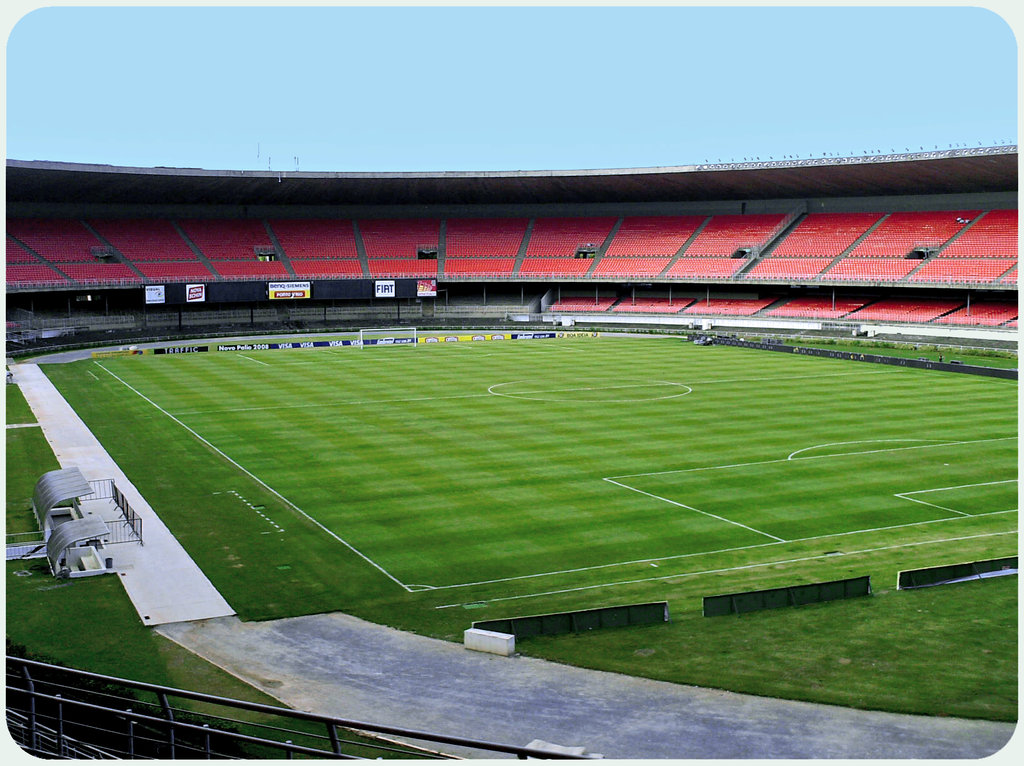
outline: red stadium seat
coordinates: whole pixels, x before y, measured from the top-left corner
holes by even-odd
[[[515,257],[476,257],[454,258],[449,255],[445,261],[444,272],[445,276],[462,277],[470,276],[487,277],[511,277],[515,263]]]
[[[608,310],[616,302],[617,298],[602,297],[598,298],[588,297],[580,297],[576,298],[566,297],[551,305],[549,311],[584,312],[603,312]]]
[[[591,276],[608,276],[621,277],[626,279],[641,278],[654,278],[661,274],[671,261],[671,257],[604,257],[598,261]]]
[[[624,219],[605,253],[606,256],[674,256],[706,219],[706,216],[649,216],[647,217],[628,217]]]
[[[380,220],[370,219],[357,222],[368,259],[416,259],[420,248],[438,248],[440,236],[440,219],[426,219]]]
[[[574,256],[580,246],[592,246],[596,248],[602,246],[618,219],[610,217],[583,217],[579,218],[536,218],[527,248],[526,255],[540,257]]]
[[[274,278],[289,279],[290,275],[283,263],[279,261],[250,261],[233,260],[229,261],[210,261],[213,268],[223,277],[231,279],[238,279],[251,278],[255,279]]]
[[[765,257],[761,259],[747,272],[741,276],[748,279],[769,279],[812,280],[832,262],[832,258]]]
[[[32,285],[46,286],[70,284],[65,277],[46,264],[38,263],[31,264],[7,264],[6,269],[6,282],[11,285],[23,286]]]
[[[954,283],[995,283],[1011,268],[1013,260],[997,258],[979,258],[935,258],[921,266],[922,267],[908,278],[910,282]]]
[[[113,219],[91,221],[89,225],[130,262],[138,263],[154,261],[195,261],[199,259],[175,229],[170,221],[158,219]]]
[[[212,261],[238,260],[242,261],[255,259],[255,248],[272,248],[272,241],[261,221],[246,219],[196,219],[179,221],[181,228],[208,259]]]
[[[581,276],[587,273],[594,263],[594,259],[569,257],[549,257],[537,258],[525,257],[519,269],[519,277],[549,277],[554,278],[570,276]]]
[[[624,299],[612,308],[613,313],[650,313],[673,314],[677,313],[693,302],[693,298],[672,299],[665,297],[645,297],[641,298]]]
[[[922,262],[918,260],[903,258],[860,258],[846,257],[833,265],[820,276],[821,280],[846,281],[892,282],[901,281]]]
[[[326,259],[355,259],[359,257],[356,242],[353,221],[346,219],[281,219],[268,222],[283,250],[289,260]]]
[[[82,284],[112,284],[141,283],[142,279],[131,267],[122,263],[67,263],[60,266],[61,270],[70,278]]]
[[[816,213],[808,215],[771,251],[771,255],[777,257],[836,257],[847,249],[882,217],[882,213]]]
[[[369,260],[368,264],[371,277],[398,277],[421,278],[437,278],[437,260],[409,258],[379,258]]]
[[[7,233],[26,245],[43,258],[52,263],[68,263],[73,262],[94,263],[98,261],[92,249],[102,247],[104,243],[86,229],[80,221],[68,219],[16,218],[8,218],[7,223]]]
[[[716,298],[702,299],[684,309],[683,314],[696,314],[750,316],[756,314],[774,303],[779,298],[773,297],[742,299],[730,299]]]
[[[841,317],[865,305],[866,301],[859,299],[848,299],[825,297],[803,297],[792,299],[781,305],[764,312],[764,316],[783,317],[833,319]]]
[[[290,259],[290,263],[297,276],[305,278],[357,278],[363,276],[363,269],[358,259],[338,259],[316,258],[307,260]]]
[[[1014,302],[974,302],[951,313],[933,320],[937,323],[974,326],[998,326],[1018,319],[1018,305]]]
[[[937,254],[940,257],[1018,258],[1018,212],[1014,210],[991,210],[978,219],[957,238]]]
[[[780,214],[756,214],[752,215],[714,215],[684,252],[686,257],[705,256],[730,256],[739,250],[745,248],[758,249],[763,247],[781,230],[787,216]]]
[[[872,320],[906,322],[929,322],[962,306],[964,301],[957,299],[932,299],[894,298],[880,300],[851,313],[848,318],[858,320]]]
[[[511,219],[507,218],[485,218],[483,219],[449,219],[446,223],[446,257],[513,257],[517,255],[526,231],[529,220],[524,218]]]
[[[902,212],[892,213],[851,251],[850,257],[903,257],[917,248],[939,248],[966,227],[969,222],[978,215],[980,211],[945,211],[941,212]]]
[[[732,277],[737,271],[747,263],[747,259],[724,257],[705,257],[701,258],[681,257],[674,263],[665,276],[671,278],[695,278],[708,279]]]
[[[165,262],[139,263],[135,266],[149,281],[206,281],[214,279],[214,275],[201,262],[197,260],[192,262]]]

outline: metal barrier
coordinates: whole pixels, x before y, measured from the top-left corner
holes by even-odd
[[[703,616],[708,617],[742,613],[761,610],[803,605],[871,595],[870,576],[864,576],[821,583],[816,583],[704,597],[703,602]]]
[[[913,358],[889,356],[839,350],[787,345],[779,343],[747,341],[727,336],[712,335],[715,344],[829,358],[923,369],[930,369],[1017,380],[1019,371],[1014,368],[997,368],[955,363],[945,363]]]
[[[938,566],[913,570],[903,570],[898,573],[897,588],[902,590],[943,584],[1006,574],[1016,574],[1018,569],[1018,556]]]
[[[472,628],[493,631],[514,635],[518,639],[538,635],[553,635],[579,632],[601,628],[651,624],[669,621],[669,609],[666,601],[597,608],[592,609],[473,622]]]
[[[181,759],[204,758],[282,758],[305,757],[347,759],[374,757],[432,758],[443,759],[461,757],[439,749],[445,746],[475,758],[511,755],[521,759],[591,759],[599,756],[570,754],[338,718],[91,673],[7,655],[6,709],[8,726],[16,742],[29,754],[50,758],[92,757]],[[182,700],[196,703],[190,711],[183,708]],[[257,715],[244,720],[244,710]]]

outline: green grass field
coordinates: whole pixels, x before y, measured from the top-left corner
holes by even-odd
[[[701,596],[870,574],[877,596],[867,600],[899,612],[911,594],[889,592],[902,569],[1012,555],[1017,551],[1017,387],[1014,381],[690,344],[677,339],[574,338],[367,349],[337,348],[98,359],[43,367],[243,619],[266,619],[332,610],[456,641],[473,620],[667,599],[674,619],[663,631],[718,632],[788,618],[701,618]],[[596,635],[521,643],[520,651],[671,680],[772,694],[764,674],[754,682],[736,658],[717,677],[702,664],[659,663],[585,648],[609,641]],[[877,689],[850,700],[846,692],[789,681],[784,696],[928,712],[929,685],[897,702]],[[997,704],[961,713],[1006,718],[1015,704],[1016,653],[1004,652]],[[984,624],[1016,642],[1016,617],[1003,598]],[[891,667],[884,673],[861,669],[877,685],[908,683]],[[864,607],[826,605],[833,626]],[[822,609],[784,610],[795,629]],[[843,650],[835,635],[814,637],[822,653]],[[752,665],[774,656],[766,645],[748,655]],[[636,629],[620,646],[661,629]]]

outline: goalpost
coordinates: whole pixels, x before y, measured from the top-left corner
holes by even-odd
[[[403,327],[399,328],[381,328],[359,329],[359,347],[376,346],[411,345],[415,348],[418,343],[418,333],[416,327]]]

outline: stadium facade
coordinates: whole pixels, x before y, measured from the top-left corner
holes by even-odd
[[[519,324],[664,327],[938,338],[1000,345],[1016,343],[1018,152],[1016,146],[850,157],[606,170],[411,173],[331,173],[144,168],[12,160],[7,161],[7,330],[10,350],[197,335],[409,323],[420,325]]]

